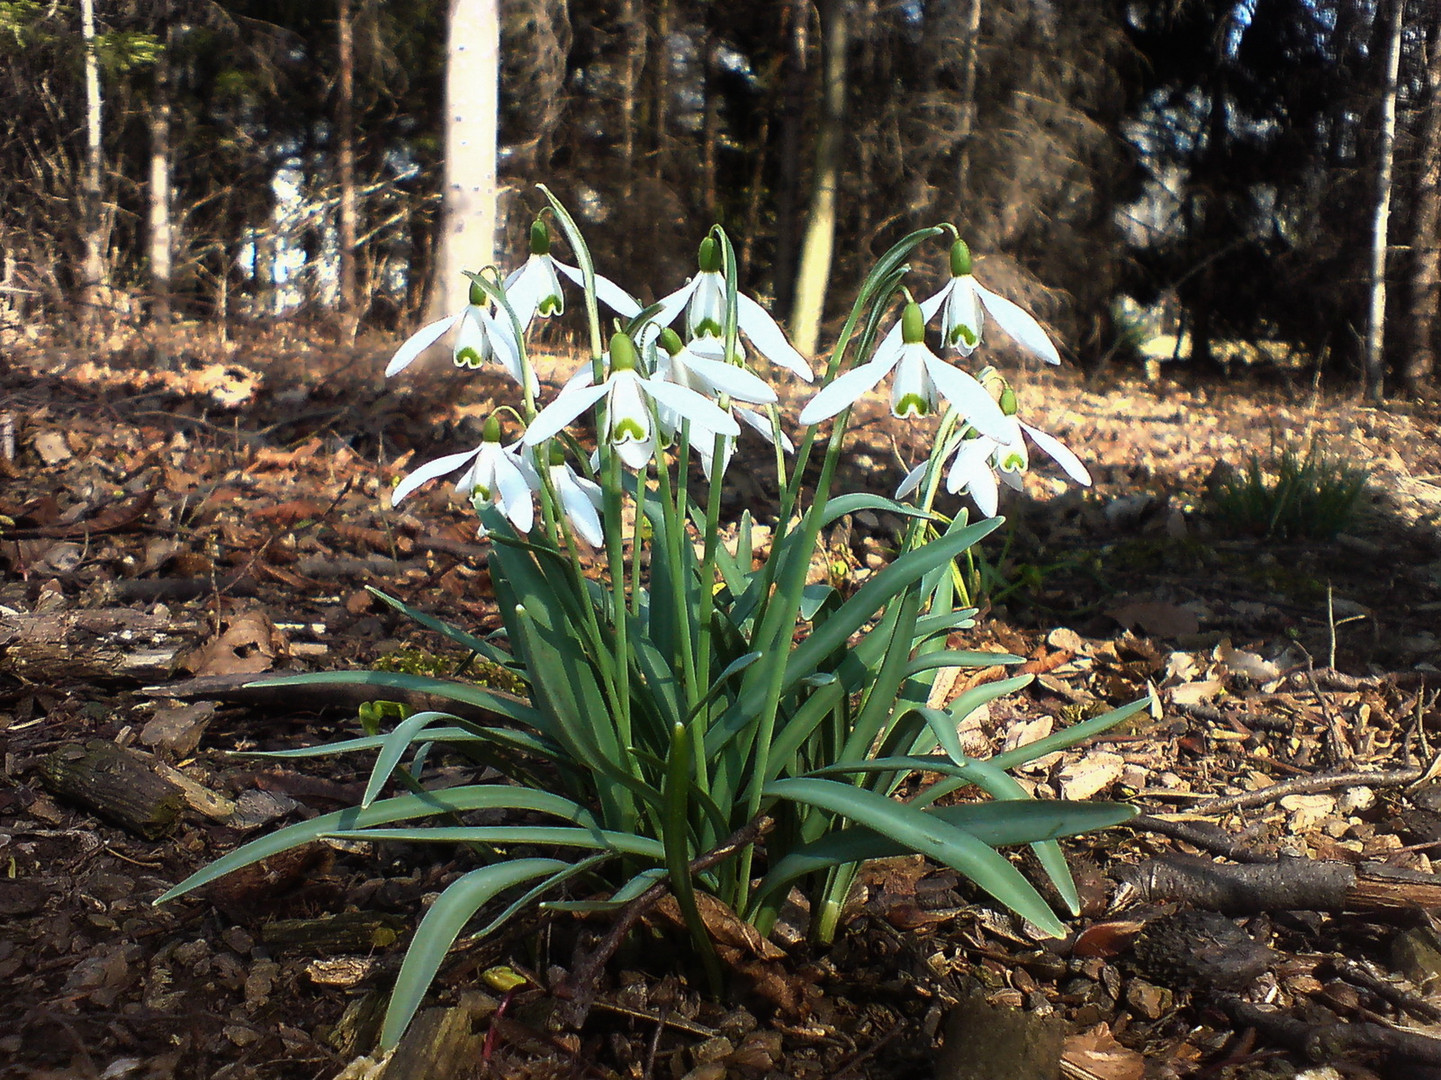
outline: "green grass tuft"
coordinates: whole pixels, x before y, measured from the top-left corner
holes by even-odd
[[[1367,472],[1321,451],[1313,444],[1304,455],[1288,448],[1266,466],[1254,453],[1244,470],[1220,466],[1207,485],[1210,512],[1220,522],[1238,534],[1289,540],[1329,538],[1344,530],[1354,520],[1367,479]]]

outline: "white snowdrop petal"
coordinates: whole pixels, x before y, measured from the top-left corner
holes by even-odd
[[[1083,486],[1091,486],[1092,478],[1087,468],[1077,455],[1052,435],[1022,422],[1021,426],[1037,445],[1051,457],[1074,481]]]
[[[392,506],[396,506],[422,484],[432,479],[451,473],[479,455],[484,446],[469,451],[445,456],[424,464],[410,473],[393,489],[391,498]]]
[[[642,305],[624,289],[606,277],[596,273],[595,284],[597,299],[624,318],[632,318],[642,310]],[[579,268],[568,265],[557,259],[552,259],[554,268],[578,286],[584,289],[584,274]]]
[[[739,366],[721,361],[692,355],[684,365],[718,391],[729,395],[737,400],[759,404],[768,404],[777,401],[777,394],[763,379]],[[681,380],[672,380],[679,384]]]
[[[1060,358],[1057,348],[1035,318],[1017,304],[986,289],[977,283],[975,287],[977,294],[996,324],[1024,348],[1052,364],[1060,364]]]
[[[1009,442],[1015,437],[1016,431],[984,386],[971,375],[930,354],[926,362],[927,371],[943,398],[955,406],[976,430],[1001,442]]]
[[[798,418],[800,423],[807,426],[826,420],[852,405],[881,381],[896,365],[900,358],[898,352],[893,358],[873,360],[842,374],[821,389],[802,410]]]
[[[686,306],[699,282],[699,275],[677,290],[659,300],[659,308],[649,321],[659,327],[670,326]]]
[[[422,328],[405,341],[396,352],[388,363],[384,373],[387,378],[396,374],[411,364],[422,352],[436,341],[453,326],[459,316],[452,315],[427,325]]]
[[[739,327],[759,352],[766,356],[771,362],[788,369],[806,382],[813,382],[814,375],[809,363],[791,344],[772,316],[760,304],[743,294],[737,293]]]
[[[739,426],[733,417],[703,396],[677,384],[657,379],[649,379],[644,381],[644,392],[694,424],[714,432],[731,436],[739,436]]]
[[[534,522],[534,508],[531,488],[516,463],[506,455],[502,455],[495,463],[495,483],[500,495],[500,507],[521,534],[529,534]]]
[[[610,389],[610,380],[599,385],[569,387],[539,413],[530,424],[523,439],[525,445],[532,446],[552,437],[574,420],[585,410],[607,395]]]
[[[909,471],[896,491],[895,498],[900,501],[917,489],[927,470],[928,460],[924,460]]]

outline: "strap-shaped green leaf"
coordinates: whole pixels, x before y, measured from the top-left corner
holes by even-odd
[[[426,912],[406,954],[387,1009],[380,1040],[381,1049],[390,1050],[397,1045],[422,1002],[446,954],[460,932],[478,909],[499,893],[518,884],[570,869],[570,864],[550,859],[520,859],[478,869],[464,875],[445,889]]]
[[[523,678],[523,672],[511,667],[514,658],[488,641],[467,632],[447,622],[411,606],[371,586],[366,586],[366,591],[379,600],[420,625],[438,633],[490,661],[507,667]]]
[[[457,719],[446,713],[430,711],[415,714],[405,719],[384,737],[383,741],[360,805],[364,807],[370,806],[378,796],[411,744],[421,737],[430,725]]]
[[[331,671],[261,678],[245,683],[244,687],[269,688],[296,686],[322,686],[361,685],[385,689],[396,689],[431,695],[467,704],[548,733],[545,717],[522,699],[504,692],[463,682],[398,672],[378,671]]]
[[[395,841],[429,843],[535,844],[609,851],[660,861],[664,860],[664,847],[659,841],[631,834],[596,828],[572,828],[549,826],[439,826],[435,827],[361,829],[329,833],[332,838],[365,841]]]
[[[926,813],[968,833],[989,847],[1005,847],[1074,835],[1117,825],[1135,816],[1137,808],[1123,804],[1046,800],[1012,800],[963,804],[931,808]],[[822,838],[788,853],[770,869],[753,898],[753,907],[762,906],[767,898],[805,875],[839,865],[907,854],[907,849],[899,842],[863,825],[833,830]]]
[[[1000,769],[1010,769],[1051,753],[1067,749],[1106,731],[1151,706],[1153,698],[1148,696],[1028,744],[988,759]]]
[[[288,826],[244,845],[195,872],[156,900],[157,905],[192,891],[238,869],[334,833],[384,825],[396,821],[482,809],[503,809],[544,813],[591,829],[600,827],[592,812],[567,798],[544,791],[499,784],[485,784],[450,788],[435,792],[416,793],[378,801],[367,808],[351,807]]]
[[[827,779],[781,779],[765,786],[763,795],[806,803],[866,826],[904,846],[905,850],[926,855],[963,873],[990,895],[1052,936],[1063,936],[1064,927],[1037,891],[1006,858],[973,836],[937,817],[872,791]]]

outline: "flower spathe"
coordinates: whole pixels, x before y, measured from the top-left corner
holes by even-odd
[[[539,485],[539,478],[532,466],[518,452],[519,442],[507,447],[500,442],[499,422],[493,416],[486,423],[481,444],[475,450],[443,457],[427,463],[410,473],[392,492],[392,505],[397,506],[420,486],[430,480],[447,475],[469,464],[454,487],[457,495],[495,504],[522,534],[529,533],[534,523],[533,493]]]
[[[721,269],[721,248],[711,236],[700,244],[698,273],[683,287],[662,298],[651,322],[660,327],[670,326],[684,309],[686,335],[688,339],[720,338],[724,336],[726,281]],[[759,352],[772,362],[791,371],[807,383],[813,381],[814,375],[809,363],[790,343],[772,316],[757,302],[737,291],[737,320],[739,329]]]
[[[892,413],[898,417],[927,415],[936,410],[941,398],[952,404],[975,429],[1002,442],[1013,434],[995,400],[975,378],[940,359],[924,343],[924,311],[916,302],[909,302],[902,317],[900,342],[884,341],[872,360],[841,375],[819,391],[800,413],[800,422],[805,425],[819,423],[847,409],[894,370],[896,374],[891,393]]]
[[[655,375],[645,377],[638,372],[635,346],[628,336],[619,332],[611,338],[611,347],[604,360],[608,377],[596,386],[588,369],[582,369],[550,404],[533,419],[522,441],[531,447],[551,438],[587,409],[605,400],[604,427],[600,434],[630,470],[645,470],[655,451],[657,431],[652,409],[670,409],[681,419],[719,435],[737,436],[740,430],[734,418],[699,393]]]

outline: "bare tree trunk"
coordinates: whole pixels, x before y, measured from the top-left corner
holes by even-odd
[[[776,197],[777,219],[776,248],[773,271],[775,302],[778,310],[789,311],[793,306],[799,234],[801,142],[805,116],[810,7],[806,0],[793,0],[781,9],[781,32],[787,35],[788,47],[781,80],[784,105],[780,118],[778,176]]]
[[[1408,389],[1414,391],[1435,374],[1438,322],[1441,318],[1441,230],[1441,13],[1433,7],[1427,41],[1427,66],[1424,74],[1423,125],[1419,140],[1420,167],[1416,186],[1409,297],[1408,346],[1402,377]]]
[[[670,141],[668,131],[668,120],[671,88],[670,81],[670,43],[673,21],[672,0],[661,0],[656,4],[655,27],[656,52],[652,77],[653,105],[654,158],[650,174],[658,181],[667,175],[666,165],[670,154]]]
[[[1376,200],[1373,222],[1370,269],[1370,299],[1364,368],[1365,394],[1370,402],[1380,404],[1384,394],[1385,361],[1384,352],[1386,285],[1385,276],[1396,122],[1396,106],[1399,66],[1402,40],[1404,0],[1391,0],[1389,12],[1388,39],[1382,99],[1381,127],[1378,150]]]
[[[803,355],[814,356],[818,344],[833,251],[846,93],[846,57],[849,40],[850,0],[829,0],[822,12],[825,48],[822,108],[817,134],[816,161],[810,210],[800,256],[791,326],[794,344]]]
[[[717,43],[714,35],[709,29],[702,33],[704,102],[702,137],[702,181],[701,202],[704,222],[717,221],[718,191],[718,147],[720,131],[720,112],[717,83]]]
[[[971,136],[974,130],[977,111],[976,92],[978,61],[978,41],[982,12],[981,0],[967,0],[965,39],[962,58],[962,80],[959,125],[956,138],[959,148],[956,191],[959,206],[971,206],[969,186],[971,165]]]
[[[105,273],[104,261],[105,247],[102,231],[102,150],[101,141],[102,103],[96,47],[95,0],[81,0],[86,116],[87,155],[82,177],[82,226],[84,242],[84,256],[82,266],[82,302],[87,323],[93,322],[97,314]]]
[[[337,126],[337,160],[339,191],[338,240],[339,250],[339,289],[338,304],[347,338],[353,342],[358,320],[357,274],[356,270],[358,215],[356,188],[353,109],[354,89],[354,35],[350,0],[337,0],[338,45]]]
[[[470,283],[463,271],[479,269],[494,262],[497,209],[497,157],[499,57],[499,0],[451,0],[447,63],[444,141],[443,219],[437,263],[438,279],[433,294],[436,317],[459,311],[468,301]]]
[[[149,277],[152,300],[150,314],[152,351],[158,363],[167,368],[170,364],[170,337],[172,318],[172,255],[174,244],[171,205],[171,109],[168,49],[171,43],[167,37],[166,49],[156,60],[151,106],[148,117],[150,139],[148,201],[147,212]]]

